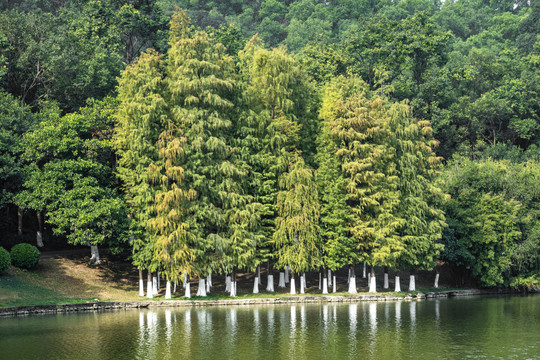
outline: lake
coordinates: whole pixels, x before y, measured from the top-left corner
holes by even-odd
[[[484,296],[405,302],[365,302],[349,304],[311,304],[158,309],[38,316],[10,318],[0,318],[0,359],[310,359],[459,359],[472,358],[495,359],[540,359],[540,296]]]

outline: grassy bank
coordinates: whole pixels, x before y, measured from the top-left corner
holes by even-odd
[[[99,301],[131,301],[142,300],[138,295],[138,273],[130,264],[105,260],[98,266],[89,266],[87,258],[80,256],[67,257],[47,258],[41,259],[37,268],[30,271],[13,268],[6,274],[0,276],[0,307],[16,306],[77,303]],[[267,293],[261,285],[261,293],[252,295],[253,279],[253,274],[239,274],[238,291],[237,299],[276,297],[291,297],[287,289],[279,289],[274,293]],[[210,300],[231,299],[224,291],[224,285],[223,276],[214,276],[212,292],[209,296],[199,299]],[[308,287],[305,295],[314,296],[322,296],[318,286],[317,274],[312,274],[308,279]],[[419,292],[453,290],[449,288],[434,289],[429,287],[431,279],[418,278],[417,283]],[[330,295],[350,296],[346,291],[347,285],[345,276],[338,276],[338,292]],[[357,276],[358,293],[367,293],[366,280]],[[407,292],[397,293],[379,290],[378,295],[406,296]],[[180,285],[172,299],[184,300],[183,290]],[[192,295],[196,294],[197,281],[191,283],[191,291]],[[161,289],[160,294],[156,299],[161,300],[164,296],[164,289]],[[402,279],[402,288],[406,289],[406,281]],[[199,298],[194,295],[191,300]],[[393,282],[389,284],[393,289]]]

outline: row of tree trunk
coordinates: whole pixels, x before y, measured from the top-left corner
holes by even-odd
[[[319,283],[318,287],[324,295],[329,293],[329,287],[332,287],[332,293],[336,293],[337,287],[337,280],[336,275],[332,275],[332,271],[328,269],[327,271],[319,272]],[[289,266],[284,271],[280,271],[279,276],[278,287],[285,288],[286,284],[290,284],[290,294],[296,295],[296,287],[295,274],[291,272]],[[158,294],[160,287],[160,279],[159,272],[153,273],[149,271],[147,278],[147,291],[146,295],[149,299]],[[212,285],[212,276],[211,274],[204,278],[199,278],[196,296],[206,297],[210,293]],[[226,275],[225,280],[225,291],[232,297],[237,296],[237,281],[236,274],[233,270],[230,275]],[[372,293],[376,293],[376,275],[373,266],[366,275],[366,267],[364,263],[363,274],[363,278],[367,278],[368,292]],[[357,293],[356,275],[353,266],[350,266],[348,272],[348,293],[353,294]],[[258,267],[254,278],[253,293],[259,293],[259,286],[262,286],[262,279],[260,273],[260,267]],[[174,281],[174,286],[171,290],[171,282],[167,280],[166,285],[165,299],[172,299],[172,293],[176,293],[177,284]],[[274,292],[274,279],[273,275],[270,271],[267,276],[266,292]],[[191,295],[190,283],[185,275],[183,280],[184,296],[190,299]],[[139,296],[145,297],[144,287],[143,271],[139,269]],[[412,272],[409,277],[409,282],[408,291],[416,291],[416,276]],[[306,276],[305,273],[299,276],[300,294],[305,293],[306,286]],[[385,267],[384,271],[383,286],[384,289],[389,289],[389,279],[388,268]],[[394,292],[401,292],[400,276],[396,273],[394,284]],[[439,273],[437,272],[435,278],[434,287],[438,289]]]

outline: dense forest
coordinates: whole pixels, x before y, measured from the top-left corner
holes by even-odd
[[[1,246],[8,247],[20,242],[57,244],[90,245],[93,259],[99,261],[98,247],[104,247],[132,262],[141,272],[162,272],[170,282],[199,277],[203,289],[210,274],[226,274],[230,279],[228,290],[234,297],[236,271],[256,272],[261,263],[269,272],[290,269],[292,284],[296,276],[302,292],[305,272],[323,270],[326,285],[327,270],[347,268],[353,281],[355,264],[368,264],[375,292],[375,267],[402,271],[433,270],[445,264],[453,270],[457,282],[470,281],[480,286],[538,287],[540,278],[540,0],[264,0],[260,1],[144,0],[0,0],[0,209]]]

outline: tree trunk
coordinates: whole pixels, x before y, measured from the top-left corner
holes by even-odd
[[[184,290],[186,287],[186,283],[187,285],[188,279],[187,274],[184,274],[183,286]]]
[[[332,284],[332,277],[331,273],[332,274],[330,269],[328,269],[328,286],[331,286]]]
[[[434,284],[434,288],[438,288],[439,286],[439,271],[438,273],[437,269],[434,270],[436,270],[436,274]]]
[[[260,268],[260,264],[257,268],[257,276],[259,283],[260,286],[262,286],[262,281],[260,271],[261,273]]]
[[[166,290],[165,299],[170,299],[172,298],[171,291],[171,285],[170,281],[167,281],[166,284]]]
[[[336,283],[336,277],[334,274],[333,279],[332,285],[333,287],[333,293],[336,293],[337,284]]]
[[[270,292],[274,292],[274,282],[273,278],[272,267],[269,261],[268,260],[267,267],[267,286],[266,291]]]
[[[408,291],[416,291],[415,282],[415,272],[413,271],[411,271],[410,276],[409,287]]]
[[[350,272],[349,287],[348,292],[351,294],[356,294],[357,292],[356,285],[356,281],[354,269],[353,265],[350,265],[349,272]]]
[[[395,290],[393,291],[397,292],[401,292],[400,282],[400,278],[396,273],[395,278]]]
[[[157,271],[157,285],[158,291],[161,289],[160,284],[160,273],[161,272]]]
[[[24,210],[20,207],[18,207],[18,236],[21,237],[22,237],[22,232],[23,220],[23,216]]]
[[[388,289],[389,287],[388,270],[388,267],[385,266],[384,269],[384,282],[383,287],[384,289]]]
[[[157,274],[154,274],[153,279],[152,277],[153,288],[152,286],[153,292],[153,293],[156,297],[158,295],[158,291],[157,278]]]
[[[322,290],[322,294],[328,294],[328,272],[323,269]]]
[[[143,273],[141,269],[139,269],[139,296],[143,297],[145,296],[144,291],[144,284]]]
[[[211,275],[208,275],[206,279],[206,293],[209,294],[211,289]]]
[[[41,211],[37,211],[36,214],[37,219],[38,223],[38,230],[36,234],[36,237],[37,247],[41,247],[40,248],[44,246],[43,242],[43,238],[42,236],[43,232],[42,225],[42,218]]]
[[[231,291],[231,277],[228,275],[227,274],[225,281],[225,292],[226,292],[230,293]]]
[[[319,276],[318,289],[321,290],[322,288],[322,274],[320,271],[318,274]]]
[[[274,292],[274,285],[273,276],[272,274],[268,274],[267,277],[267,286],[266,291],[270,292]]]
[[[364,262],[363,265],[363,276],[361,277],[366,278],[366,262]]]
[[[199,278],[198,287],[197,291],[196,296],[206,297],[207,296],[206,292],[206,288],[205,279],[203,278]]]
[[[284,277],[285,283],[286,284],[290,282],[290,275],[289,277],[290,271],[290,267],[287,265],[285,269],[285,273]]]
[[[369,291],[371,293],[376,293],[376,280],[375,269],[373,265],[371,268],[370,274]]]
[[[295,283],[295,279],[294,272],[291,271],[290,278],[290,293],[291,295],[295,295],[296,293]]]
[[[305,292],[304,282],[304,278],[305,274],[302,274],[300,277],[300,294],[304,294]]]
[[[254,281],[253,292],[254,294],[258,294],[259,292],[259,277],[257,276],[255,276]]]
[[[280,270],[279,276],[278,287],[280,288],[284,288],[286,287],[285,282],[285,273],[281,271]]]
[[[176,294],[177,288],[177,281],[176,278],[174,282],[173,293]]]
[[[147,298],[153,298],[153,294],[152,279],[152,275],[150,271],[148,271],[147,278]]]
[[[231,275],[231,279],[230,290],[231,288],[230,295],[232,297],[236,297],[237,293],[236,292],[236,276],[234,268]]]
[[[184,286],[185,288],[185,292],[184,297],[189,298],[191,298],[190,285],[189,278],[188,280],[187,273],[184,278],[185,279]]]
[[[101,263],[98,246],[96,245],[90,245],[91,255],[90,262],[91,264],[95,264],[97,265]]]

